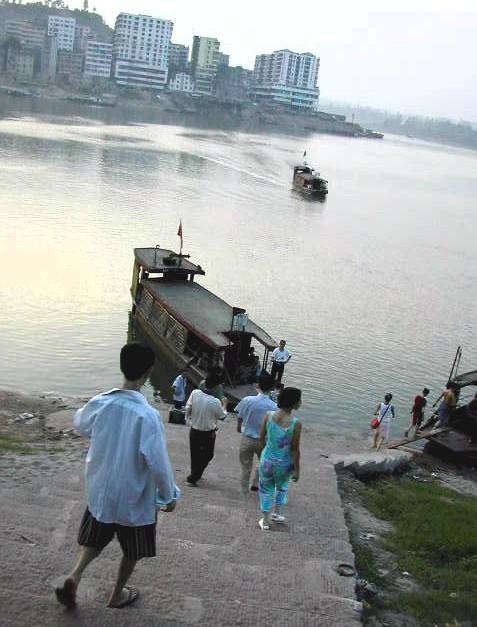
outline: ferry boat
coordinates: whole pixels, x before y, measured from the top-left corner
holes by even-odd
[[[460,463],[469,464],[475,467],[477,463],[477,388],[473,391],[471,396],[462,403],[461,396],[462,392],[470,386],[477,386],[477,370],[471,371],[457,375],[458,368],[462,354],[462,348],[458,347],[454,361],[447,384],[453,391],[456,398],[457,405],[451,416],[447,430],[443,429],[441,433],[430,435],[425,449],[428,453]],[[432,427],[437,415],[433,415],[429,421]],[[426,433],[426,425],[423,425],[423,433]]]
[[[308,196],[325,196],[328,192],[328,181],[320,177],[320,173],[314,170],[305,162],[304,164],[295,166],[293,170],[293,185],[294,189]]]
[[[266,331],[250,320],[244,308],[234,307],[195,281],[196,276],[206,275],[202,267],[189,261],[189,256],[156,246],[155,248],[134,248],[134,264],[131,291],[133,302],[132,312],[134,321],[139,324],[149,339],[179,372],[186,368],[186,377],[197,386],[212,368],[220,367],[225,375],[224,391],[229,402],[237,402],[245,396],[255,394],[257,390],[253,384],[257,369],[267,370],[271,352],[278,344]],[[263,352],[261,362],[257,363],[257,359],[250,350],[255,340]]]

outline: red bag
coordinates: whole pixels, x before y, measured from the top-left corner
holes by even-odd
[[[373,418],[370,423],[371,429],[377,429],[379,426],[380,422],[377,418]]]

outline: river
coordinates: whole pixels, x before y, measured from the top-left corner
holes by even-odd
[[[476,315],[477,152],[388,135],[383,141],[322,135],[295,136],[274,132],[246,133],[236,129],[213,129],[189,124],[160,124],[153,118],[88,107],[55,103],[54,111],[38,103],[1,97],[0,106],[0,387],[86,395],[116,386],[119,382],[118,351],[127,338],[134,247],[157,245],[178,249],[177,227],[182,219],[185,251],[207,271],[200,283],[234,305],[246,307],[252,318],[278,339],[285,338],[293,356],[286,368],[286,382],[303,388],[302,418],[336,434],[364,434],[376,405],[386,391],[393,392],[399,430],[405,425],[414,395],[426,385],[433,401],[445,383],[456,348],[463,345],[462,371],[477,368]],[[330,183],[326,203],[311,202],[290,190],[291,170],[306,148],[308,159]],[[170,373],[158,383],[164,394],[170,384]]]

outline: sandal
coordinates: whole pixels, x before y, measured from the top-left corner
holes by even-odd
[[[263,518],[258,521],[259,526],[262,531],[264,531],[268,532],[270,529],[269,525],[265,523],[264,519]]]
[[[72,579],[68,578],[64,581],[63,587],[56,587],[55,592],[58,602],[64,605],[67,609],[71,610],[76,607],[76,584]]]
[[[135,602],[139,596],[139,592],[136,588],[125,586],[123,590],[127,590],[128,594],[127,599],[126,599],[117,605],[109,605],[107,606],[116,609],[120,609],[125,607]]]

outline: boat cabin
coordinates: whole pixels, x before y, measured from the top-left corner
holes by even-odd
[[[152,341],[167,353],[178,369],[187,368],[187,376],[197,385],[213,367],[223,368],[226,379],[226,391],[246,385],[250,394],[250,385],[262,369],[267,370],[270,352],[277,346],[276,340],[248,318],[245,308],[233,307],[195,281],[196,275],[205,275],[201,266],[190,262],[188,256],[158,247],[152,248],[138,248],[134,250],[135,259],[131,289],[134,316],[139,319]],[[241,398],[241,393],[229,394],[234,398]]]
[[[321,178],[319,173],[315,171],[311,167],[306,164],[295,166],[293,172],[293,182],[296,188],[302,191],[313,193],[326,193],[328,190],[326,180]]]

